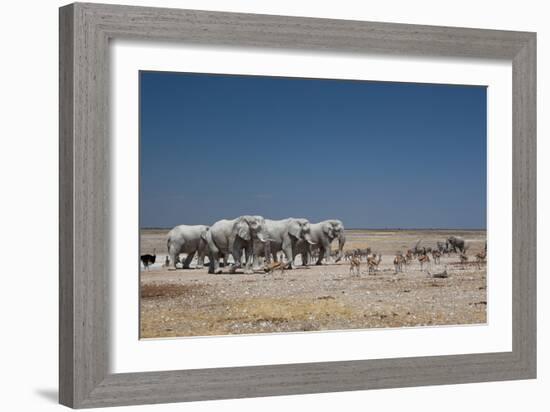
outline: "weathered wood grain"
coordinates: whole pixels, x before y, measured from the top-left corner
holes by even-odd
[[[265,396],[532,378],[536,375],[536,39],[534,33],[261,15],[76,3],[60,8],[60,370],[60,403],[76,408],[135,404]],[[318,363],[124,374],[109,374],[108,332],[109,204],[109,177],[108,94],[109,40],[117,38],[303,50],[324,50],[343,53],[379,53],[474,58],[492,58],[510,60],[513,65],[513,189],[513,351],[502,353]]]

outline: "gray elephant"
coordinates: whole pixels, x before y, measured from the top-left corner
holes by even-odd
[[[451,236],[447,238],[446,243],[447,249],[456,253],[458,249],[461,253],[464,253],[466,249],[465,241],[462,237]]]
[[[437,245],[436,249],[441,253],[448,253],[448,244],[447,242],[437,241]]]
[[[321,265],[324,257],[326,257],[327,262],[330,262],[331,256],[331,242],[337,238],[339,243],[335,263],[341,260],[343,256],[343,248],[346,241],[344,227],[343,223],[339,220],[334,219],[323,221],[318,223],[310,224],[311,241],[316,245],[312,245],[304,241],[297,242],[295,255],[300,254],[302,255],[302,264],[307,265],[313,249],[319,249],[316,265]]]
[[[167,245],[168,253],[170,260],[170,265],[172,269],[176,269],[176,263],[180,253],[184,253],[188,255],[183,263],[183,269],[188,269],[190,264],[192,261],[195,254],[198,253],[198,261],[197,266],[200,267],[204,265],[204,257],[207,250],[207,245],[204,239],[204,234],[209,230],[209,226],[203,225],[180,225],[173,228],[168,234]]]
[[[273,257],[274,261],[277,262],[277,256],[278,252],[282,251],[287,259],[288,268],[292,270],[295,249],[298,241],[303,241],[311,245],[315,243],[311,240],[310,228],[310,224],[308,220],[303,218],[289,218],[281,220],[265,220],[266,229],[269,240],[269,252]],[[259,256],[265,256],[265,248],[266,244],[256,241],[254,244],[254,263],[253,267],[257,268],[259,265]]]
[[[213,224],[209,230],[205,232],[204,237],[207,243],[210,263],[209,268],[209,273],[222,273],[218,263],[221,255],[227,256],[231,253],[234,262],[229,273],[235,273],[236,269],[242,266],[242,252],[245,251],[245,273],[251,273],[251,260],[253,256],[253,241],[259,241],[264,244],[269,238],[265,226],[265,219],[260,216],[241,216],[232,220],[220,220]]]

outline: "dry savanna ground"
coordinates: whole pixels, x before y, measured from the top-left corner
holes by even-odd
[[[376,253],[383,254],[378,272],[370,275],[365,261],[361,266],[359,276],[350,275],[349,262],[301,268],[272,273],[234,274],[209,275],[206,268],[172,271],[162,267],[166,253],[166,230],[141,230],[141,253],[150,253],[155,247],[157,251],[156,264],[148,270],[141,270],[141,338],[311,331],[486,323],[486,264],[476,265],[474,255],[483,249],[486,239],[486,231],[404,230],[347,230],[345,250],[369,247]],[[423,246],[431,246],[452,234],[464,237],[468,245],[469,263],[459,264],[457,255],[442,258],[439,266],[431,262],[426,269],[432,274],[447,270],[449,278],[433,278],[420,269],[420,265],[416,259],[403,268],[403,273],[395,273],[393,260],[397,251],[407,251],[420,239]]]

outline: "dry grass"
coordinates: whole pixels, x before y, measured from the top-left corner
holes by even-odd
[[[187,295],[204,295],[204,290],[206,285],[167,283],[144,283],[140,289],[140,295],[142,299],[159,298],[170,298],[181,297]]]
[[[141,338],[149,338],[175,336],[203,336],[250,333],[301,331],[306,331],[327,329],[331,325],[353,317],[353,310],[342,303],[331,299],[310,299],[299,303],[294,299],[268,298],[249,298],[251,299],[231,300],[220,302],[216,305],[207,305],[189,310],[182,304],[169,307],[163,304],[163,309],[155,311],[154,320],[147,315],[147,302],[142,302]]]
[[[325,297],[322,299],[313,299],[301,301],[296,301],[296,299],[287,299],[261,298],[247,299],[237,302],[233,307],[231,312],[235,314],[236,318],[243,321],[266,322],[307,322],[313,319],[325,319],[330,317],[337,318],[339,317],[344,318],[351,316],[354,312],[342,303]]]
[[[220,301],[214,305],[208,304],[191,307],[181,303],[167,306],[166,301],[160,306],[155,304],[154,317],[149,316],[152,312],[149,304],[158,298],[143,299],[142,307],[141,338],[188,336],[204,336],[255,333],[267,333],[329,330],[424,326],[433,325],[448,325],[470,323],[486,323],[486,301],[477,301],[468,303],[467,308],[470,314],[466,321],[463,316],[453,312],[453,308],[437,307],[428,311],[411,305],[395,306],[381,299],[361,308],[354,307],[333,296],[324,296],[304,300],[273,298],[256,298]]]
[[[188,336],[206,336],[234,334],[377,328],[390,327],[406,327],[430,325],[454,325],[486,322],[486,294],[483,286],[479,286],[481,279],[471,280],[463,277],[442,280],[436,279],[416,279],[385,277],[375,277],[340,281],[353,283],[346,287],[347,293],[342,293],[341,288],[325,288],[324,293],[314,296],[227,298],[224,294],[224,290],[212,285],[147,284],[142,287],[141,338]],[[462,290],[462,294],[457,294],[458,290]],[[356,296],[363,296],[359,301]]]

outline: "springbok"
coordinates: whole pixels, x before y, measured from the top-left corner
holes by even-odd
[[[426,254],[422,254],[424,255],[419,256],[418,260],[420,264],[421,268],[420,270],[423,271],[423,268],[424,264],[428,264],[430,261],[429,256]]]
[[[354,271],[355,271],[356,276],[360,276],[360,270],[361,260],[359,256],[353,255],[350,262],[350,272],[349,270],[350,275],[353,275]]]
[[[465,252],[461,252],[459,255],[460,262],[464,267],[464,264],[468,261],[468,257]]]
[[[369,274],[374,273],[376,272],[381,261],[382,257],[382,255],[378,255],[378,257],[375,253],[371,256],[367,257],[367,263],[369,271]]]
[[[432,250],[432,257],[435,264],[439,264],[440,262],[441,252],[437,250]]]
[[[395,256],[394,260],[395,272],[396,273],[404,271],[402,269],[404,262],[405,264],[405,259],[401,253],[399,253]]]
[[[408,249],[406,254],[405,257],[405,263],[406,265],[410,264],[410,263],[413,259],[413,251],[410,249]]]
[[[275,270],[279,269],[281,273],[284,273],[285,268],[287,264],[286,264],[282,262],[284,261],[280,260],[276,262],[275,261],[269,264],[266,264],[264,268],[264,272],[270,274],[274,272]]]
[[[481,265],[481,263],[485,262],[487,255],[486,249],[482,250],[484,251],[481,251],[475,255],[477,264],[479,269],[480,269]]]

